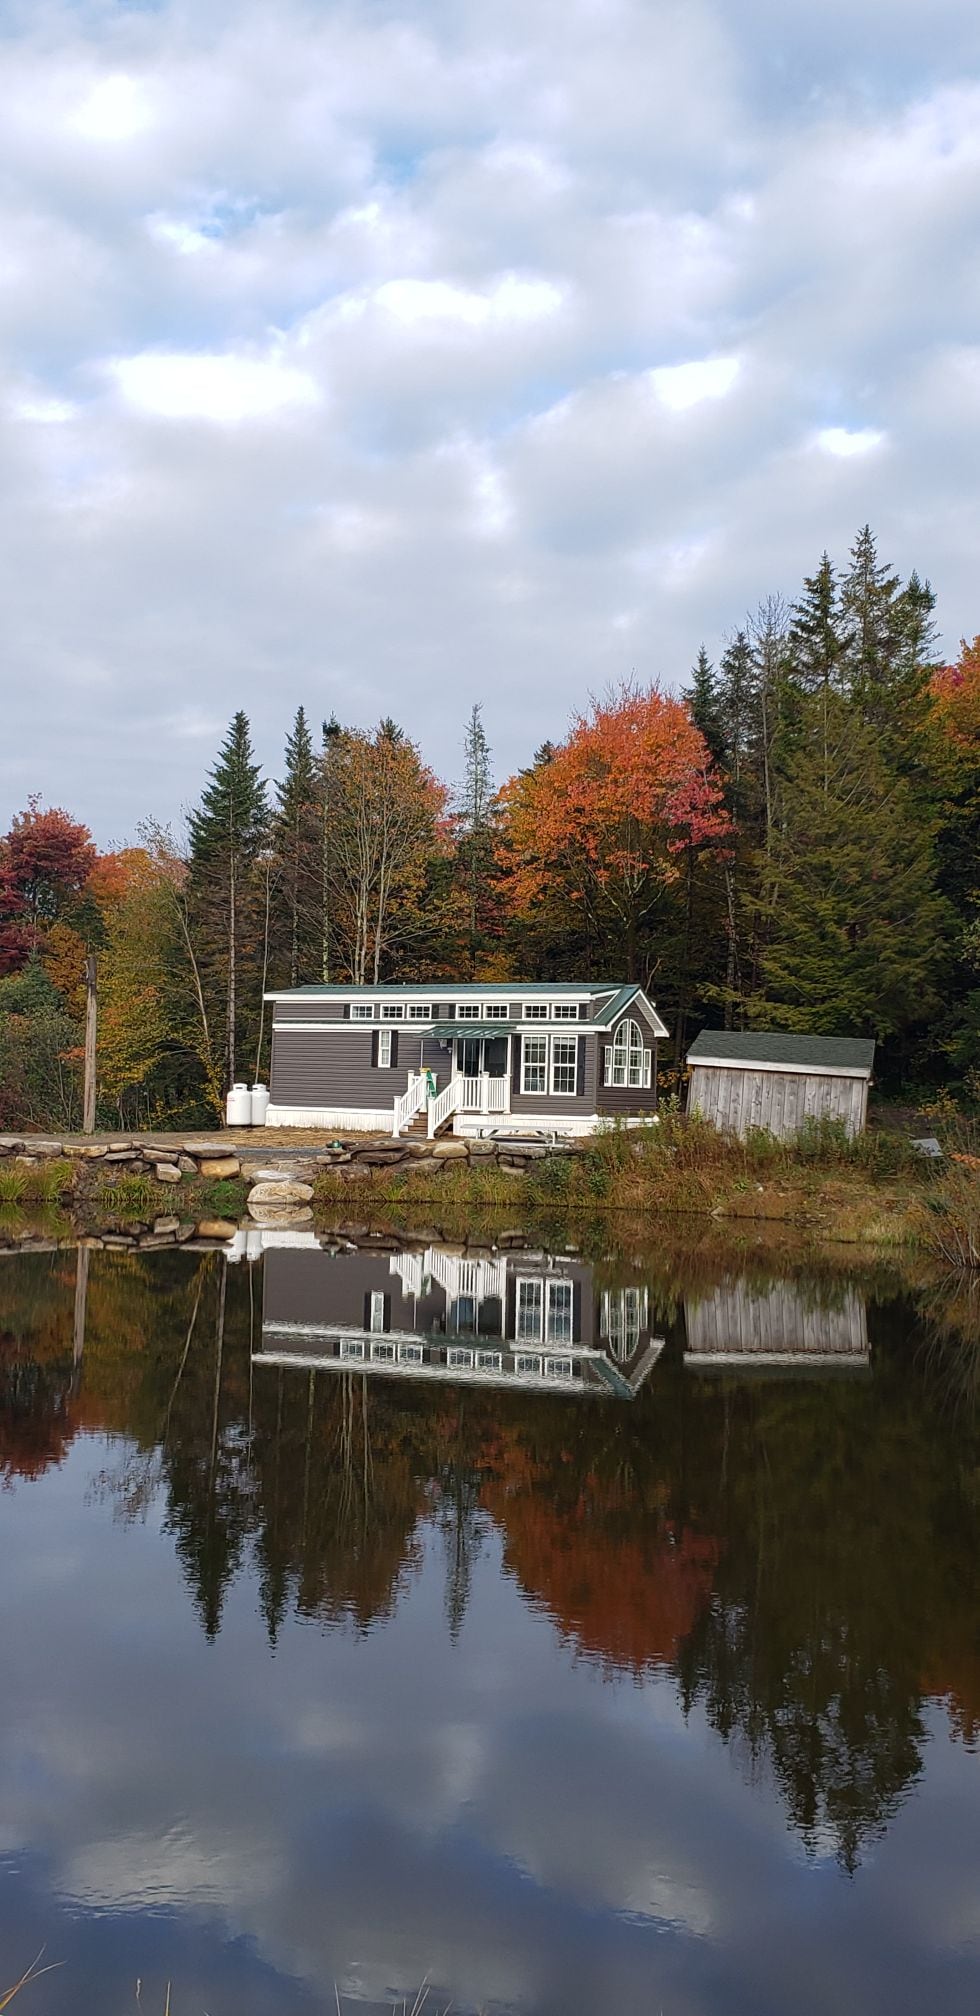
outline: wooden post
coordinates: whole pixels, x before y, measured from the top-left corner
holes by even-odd
[[[85,961],[86,1009],[84,1058],[83,1129],[86,1134],[94,1133],[96,1114],[96,1050],[97,1028],[97,962],[94,954],[88,954]]]
[[[85,1339],[89,1266],[89,1248],[81,1245],[77,1248],[73,1342],[73,1361],[76,1373],[82,1362]]]

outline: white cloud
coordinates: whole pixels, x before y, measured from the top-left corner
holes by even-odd
[[[884,442],[885,436],[883,432],[874,428],[851,429],[841,426],[831,426],[818,431],[815,436],[815,445],[826,454],[843,459],[865,456],[874,452]]]
[[[114,359],[109,367],[124,400],[136,410],[166,419],[200,419],[226,424],[255,419],[265,419],[291,408],[316,406],[321,398],[318,387],[310,375],[285,364],[280,358],[226,354],[146,352],[135,356]]]
[[[151,113],[145,89],[139,82],[123,74],[110,74],[98,81],[86,95],[70,123],[79,134],[92,141],[113,143],[128,140],[143,132],[151,122]]]
[[[722,398],[734,387],[740,371],[740,360],[733,356],[722,356],[655,368],[648,375],[659,399],[670,411],[683,411],[704,401]]]
[[[34,788],[117,836],[149,809],[170,818],[200,790],[200,743],[159,729],[161,691],[175,720],[251,711],[265,765],[276,774],[285,720],[299,700],[358,716],[401,713],[446,775],[457,771],[459,731],[444,703],[462,657],[505,772],[609,678],[642,667],[675,684],[764,593],[793,594],[824,546],[841,555],[853,538],[854,482],[889,560],[932,577],[947,644],[977,628],[980,423],[973,344],[979,323],[980,17],[971,0],[937,0],[929,23],[897,0],[882,43],[879,0],[829,0],[835,33],[819,37],[805,8],[776,10],[775,0],[611,0],[608,6],[527,0],[426,9],[406,0],[375,8],[169,0],[106,12],[54,3],[15,16],[0,77],[0,447],[11,473],[0,506],[0,581],[13,706],[0,755],[0,829]],[[104,683],[98,711],[77,705],[95,664]]]

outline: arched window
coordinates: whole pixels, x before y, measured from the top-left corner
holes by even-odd
[[[611,1050],[607,1052],[607,1082],[615,1086],[635,1088],[649,1087],[651,1080],[650,1051],[644,1047],[641,1029],[632,1019],[626,1018],[618,1027]]]

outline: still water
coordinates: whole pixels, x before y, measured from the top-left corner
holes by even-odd
[[[23,1994],[24,2016],[107,2016],[136,2007],[157,2012],[171,1979],[174,2016],[281,2016],[403,1999],[431,1983],[428,2007],[588,2016],[774,2016],[851,2012],[975,2014],[980,2004],[980,1441],[974,1312],[967,1292],[875,1273],[843,1277],[619,1255],[594,1261],[527,1241],[468,1251],[434,1240],[349,1242],[275,1233],[216,1252],[2,1254],[0,1274],[0,1986],[39,1951],[62,1965]]]

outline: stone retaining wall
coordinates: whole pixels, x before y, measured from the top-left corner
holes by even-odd
[[[520,1173],[538,1159],[582,1154],[585,1142],[560,1138],[554,1142],[514,1136],[494,1140],[399,1138],[352,1136],[322,1147],[296,1149],[239,1147],[193,1134],[164,1143],[158,1137],[121,1137],[104,1142],[52,1137],[0,1135],[0,1159],[27,1168],[45,1161],[65,1160],[77,1167],[77,1173],[121,1173],[142,1176],[163,1184],[178,1184],[184,1175],[209,1181],[284,1177],[311,1184],[324,1169],[352,1179],[370,1170],[409,1167],[435,1176],[451,1161],[485,1162]]]

